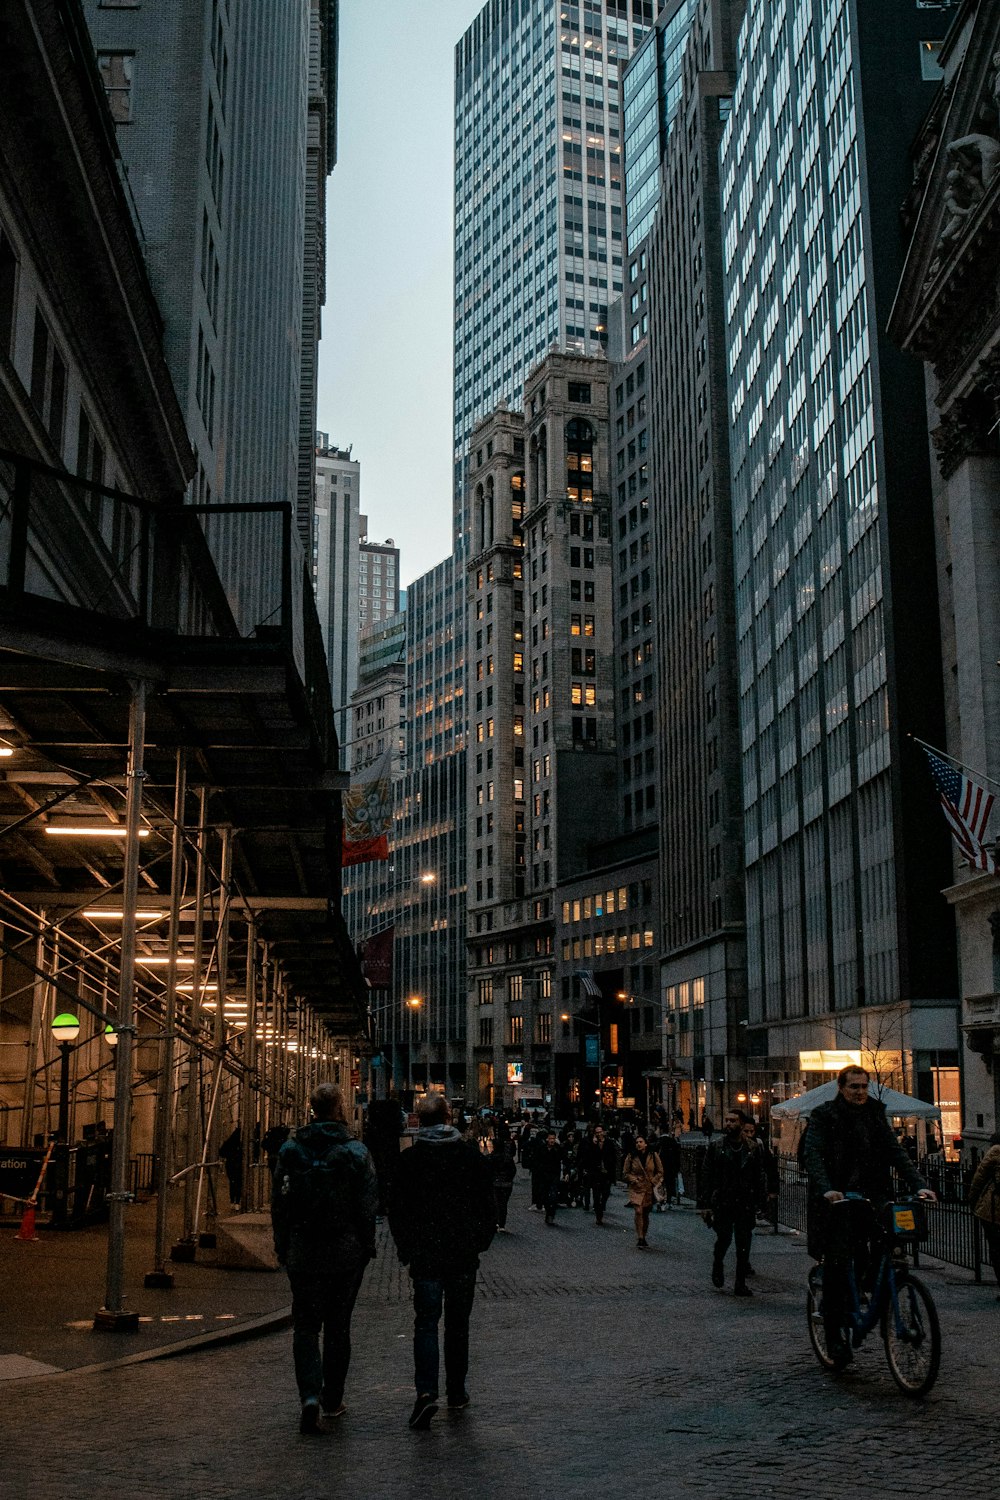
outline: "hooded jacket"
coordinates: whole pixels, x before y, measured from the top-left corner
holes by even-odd
[[[375,1254],[375,1221],[378,1197],[375,1169],[369,1152],[341,1122],[321,1120],[302,1127],[291,1134],[280,1150],[274,1174],[271,1209],[275,1251],[280,1262],[286,1264],[290,1273],[323,1274],[349,1273],[362,1269]],[[316,1162],[322,1162],[325,1180],[321,1190],[311,1169]]]
[[[496,1229],[496,1206],[490,1162],[452,1126],[440,1124],[420,1130],[411,1149],[402,1152],[389,1196],[388,1219],[399,1257],[415,1279],[437,1279],[476,1270],[480,1254],[488,1248]]]

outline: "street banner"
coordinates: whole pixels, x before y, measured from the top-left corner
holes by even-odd
[[[386,990],[392,988],[394,925],[365,939],[360,946],[361,971],[373,990]]]
[[[389,771],[391,751],[387,751],[381,758],[364,769],[343,797],[343,833],[342,866],[346,867],[357,864],[388,859],[388,837],[392,820],[392,789]]]

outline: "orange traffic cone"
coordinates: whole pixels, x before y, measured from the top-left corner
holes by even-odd
[[[14,1238],[19,1241],[32,1242],[38,1239],[35,1228],[35,1220],[36,1212],[34,1204],[28,1203],[24,1209],[19,1230]]]

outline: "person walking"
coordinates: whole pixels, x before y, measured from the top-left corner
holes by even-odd
[[[546,1136],[535,1143],[531,1157],[532,1201],[544,1211],[546,1225],[554,1225],[559,1201],[560,1185],[562,1176],[564,1153],[554,1130],[549,1130]]]
[[[488,1158],[492,1167],[493,1175],[497,1226],[498,1232],[506,1233],[508,1208],[517,1171],[513,1147],[508,1140],[496,1138]]]
[[[315,1088],[310,1099],[312,1122],[292,1133],[279,1150],[274,1176],[271,1209],[274,1244],[279,1263],[286,1267],[292,1291],[293,1361],[301,1405],[300,1432],[317,1432],[321,1410],[333,1418],[344,1414],[343,1394],[351,1356],[350,1327],[352,1313],[367,1264],[375,1256],[375,1225],[378,1191],[374,1165],[367,1149],[350,1135],[342,1090],[326,1081]]]
[[[663,1172],[662,1195],[653,1195],[661,1200],[657,1202],[657,1209],[661,1212],[671,1208],[675,1197],[679,1201],[677,1186],[681,1163],[681,1150],[679,1142],[669,1129],[659,1139],[655,1147],[661,1161]]]
[[[1000,1288],[1000,1131],[990,1136],[990,1145],[976,1169],[969,1185],[968,1201],[986,1239],[992,1266],[997,1283]]]
[[[407,1425],[413,1430],[427,1430],[439,1406],[439,1323],[444,1313],[444,1356],[447,1403],[450,1409],[463,1410],[470,1402],[466,1386],[469,1357],[469,1326],[480,1256],[490,1245],[496,1229],[496,1204],[493,1173],[488,1159],[453,1127],[446,1097],[428,1094],[417,1108],[419,1130],[412,1147],[401,1154],[388,1204],[389,1225],[401,1263],[409,1268],[413,1289],[414,1323],[413,1349],[416,1399]]]
[[[647,1249],[647,1235],[650,1215],[655,1189],[663,1182],[663,1167],[659,1156],[652,1148],[644,1135],[640,1133],[636,1138],[632,1152],[626,1157],[623,1168],[623,1175],[629,1191],[629,1202],[634,1208],[637,1248]]]
[[[758,1208],[765,1199],[765,1173],[762,1149],[744,1138],[742,1113],[731,1107],[724,1116],[722,1138],[708,1145],[699,1181],[698,1207],[706,1224],[714,1230],[716,1236],[711,1276],[713,1285],[720,1288],[725,1285],[724,1258],[734,1238],[736,1247],[734,1295],[745,1298],[753,1295],[746,1282],[752,1236]]]
[[[592,1195],[596,1225],[602,1225],[610,1192],[617,1175],[617,1155],[614,1145],[606,1136],[603,1126],[597,1124],[580,1145],[578,1156],[578,1168]]]

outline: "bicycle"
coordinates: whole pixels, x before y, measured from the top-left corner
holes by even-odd
[[[842,1334],[843,1352],[832,1353],[828,1350],[822,1303],[823,1265],[814,1266],[808,1275],[807,1316],[810,1341],[817,1357],[825,1369],[840,1373],[874,1327],[880,1323],[887,1363],[898,1388],[909,1397],[921,1398],[933,1387],[940,1366],[941,1336],[938,1315],[930,1292],[908,1265],[905,1247],[926,1238],[925,1206],[921,1200],[891,1203],[879,1210],[856,1194],[830,1206],[840,1216],[830,1224],[832,1237],[840,1235],[839,1247],[846,1252],[849,1304]],[[865,1266],[858,1253],[866,1251],[873,1227],[872,1252],[878,1263],[873,1277],[864,1274]]]

